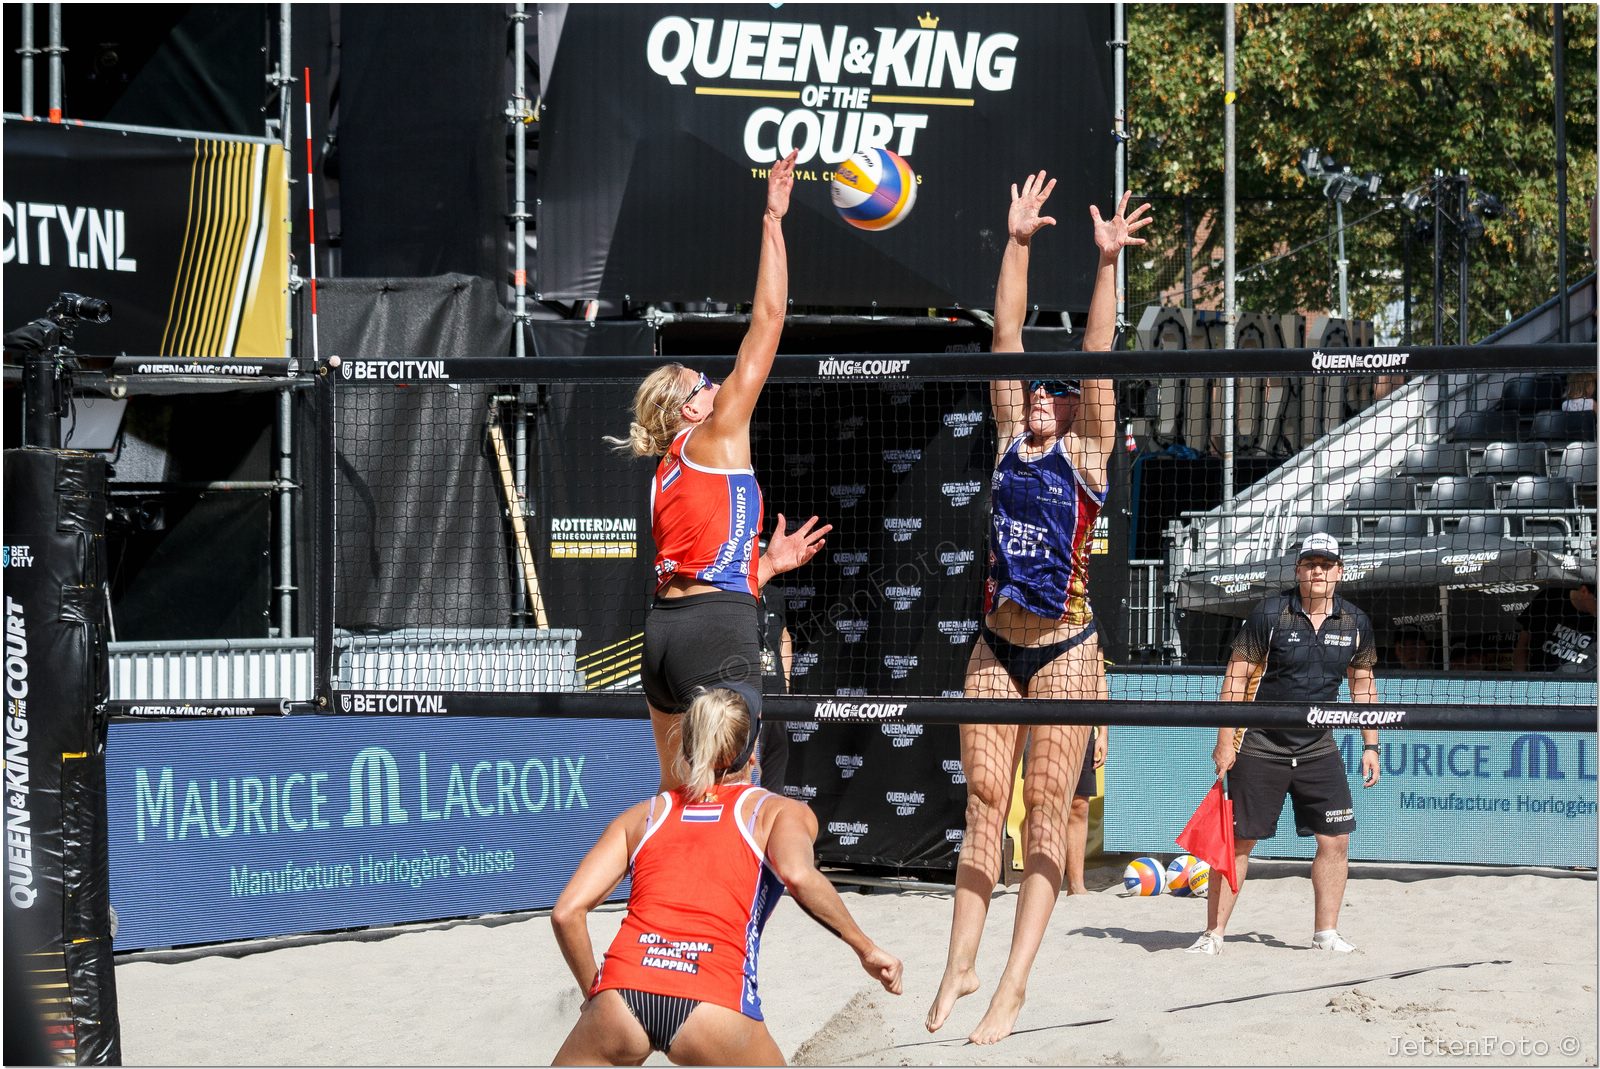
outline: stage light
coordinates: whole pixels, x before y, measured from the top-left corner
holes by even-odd
[[[1485,220],[1497,219],[1505,214],[1503,203],[1494,194],[1480,191],[1474,195],[1469,206],[1471,213]]]
[[[1323,181],[1323,196],[1331,202],[1335,210],[1339,274],[1338,297],[1340,318],[1349,321],[1348,287],[1348,261],[1345,254],[1345,244],[1343,206],[1357,196],[1375,197],[1382,181],[1382,175],[1376,172],[1367,172],[1357,177],[1348,165],[1340,165],[1332,155],[1324,152],[1318,145],[1303,150],[1297,162],[1298,168],[1307,181]]]

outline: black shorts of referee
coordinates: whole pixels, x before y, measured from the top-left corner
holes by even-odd
[[[1352,833],[1356,826],[1352,796],[1342,756],[1336,748],[1309,757],[1282,760],[1256,754],[1240,753],[1228,775],[1229,794],[1234,806],[1234,828],[1236,839],[1259,840],[1274,837],[1286,796],[1292,801],[1297,835],[1304,837],[1314,835],[1337,836]]]

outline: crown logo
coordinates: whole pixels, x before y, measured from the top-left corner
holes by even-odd
[[[934,15],[929,11],[917,17],[919,25],[922,29],[937,29],[939,22],[939,17]]]

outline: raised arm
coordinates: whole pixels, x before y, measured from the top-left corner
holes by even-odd
[[[1131,193],[1125,191],[1114,216],[1103,220],[1096,205],[1089,206],[1098,258],[1093,289],[1085,327],[1083,351],[1102,352],[1111,350],[1116,328],[1116,266],[1123,248],[1145,244],[1146,240],[1131,236],[1152,222],[1149,203],[1143,204],[1130,213],[1125,212]],[[1102,473],[1098,484],[1104,486],[1104,470],[1116,440],[1115,392],[1112,379],[1083,380],[1081,405],[1074,430],[1082,441],[1085,465],[1091,473]]]
[[[1021,331],[1026,315],[1030,244],[1034,235],[1044,227],[1055,225],[1055,218],[1039,214],[1056,184],[1056,179],[1046,180],[1045,171],[1026,177],[1020,190],[1013,183],[1007,222],[1008,235],[996,288],[992,352],[1023,352]],[[1023,418],[1027,401],[1024,384],[1014,380],[999,380],[991,383],[991,401],[1002,450],[1015,434]]]
[[[750,325],[740,347],[734,368],[721,387],[712,413],[706,420],[702,434],[728,444],[742,455],[731,458],[742,467],[749,464],[748,424],[777,351],[787,307],[788,271],[782,221],[789,208],[797,150],[773,164],[768,173],[766,205],[762,218],[762,237],[755,296],[753,300]]]

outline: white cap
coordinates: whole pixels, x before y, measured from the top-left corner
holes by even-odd
[[[1303,560],[1309,557],[1322,557],[1335,562],[1341,562],[1339,542],[1329,534],[1322,532],[1315,532],[1307,537],[1300,548],[1297,560]]]

